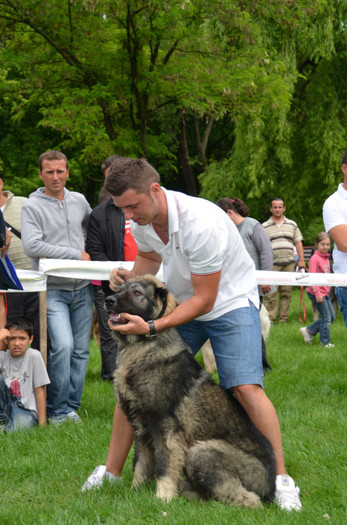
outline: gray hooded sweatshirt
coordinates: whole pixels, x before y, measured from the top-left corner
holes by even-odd
[[[43,257],[48,258],[81,260],[81,251],[85,251],[85,234],[91,208],[88,202],[82,194],[64,189],[64,197],[62,201],[44,194],[45,188],[41,187],[31,194],[22,209],[21,221],[22,231],[22,241],[25,253],[32,259],[32,267],[36,272],[39,267],[39,258]],[[62,277],[48,276],[47,283],[47,289],[77,290],[86,286],[91,281],[70,279]]]

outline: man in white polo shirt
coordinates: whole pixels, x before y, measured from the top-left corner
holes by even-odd
[[[195,354],[209,337],[215,355],[221,385],[226,389],[232,390],[254,424],[269,440],[273,446],[277,467],[276,490],[275,500],[282,508],[300,510],[299,489],[285,471],[280,429],[275,409],[263,390],[263,376],[259,311],[259,303],[254,264],[247,252],[235,226],[221,209],[211,202],[164,189],[160,184],[160,176],[145,159],[122,159],[111,167],[104,186],[112,194],[115,205],[123,210],[125,218],[132,221],[132,231],[139,249],[132,271],[114,270],[110,277],[110,286],[114,291],[124,279],[147,273],[156,274],[162,262],[165,282],[169,290],[176,295],[180,302],[173,312],[149,324],[140,317],[126,314],[127,324],[114,326],[109,324],[110,328],[126,333],[155,336],[156,332],[175,326]],[[133,439],[133,430],[120,409],[116,407],[109,451],[105,466],[98,466],[81,489],[86,490],[101,484],[105,478],[113,480],[120,475]]]
[[[347,273],[347,150],[345,150],[342,159],[342,164],[341,169],[344,176],[344,182],[339,184],[337,191],[330,196],[325,202],[323,206],[323,219],[326,232],[330,234],[334,242],[333,259],[334,262],[333,267],[334,273]],[[347,328],[347,287],[336,287],[336,293],[345,324]]]

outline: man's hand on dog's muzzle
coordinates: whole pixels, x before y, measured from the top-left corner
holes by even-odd
[[[109,328],[113,331],[117,331],[122,334],[127,335],[147,335],[149,332],[149,326],[147,322],[139,316],[126,313],[121,313],[120,317],[128,321],[125,324],[123,320],[121,323],[112,322],[112,317],[109,318],[108,323]]]

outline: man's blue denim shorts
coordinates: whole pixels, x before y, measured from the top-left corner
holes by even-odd
[[[261,340],[261,329],[259,311],[250,301],[248,306],[230,311],[216,319],[209,321],[192,321],[177,328],[181,336],[192,349],[195,355],[209,338],[216,360],[220,383],[225,389],[231,389],[235,386],[247,384],[257,384],[263,387],[263,374]]]

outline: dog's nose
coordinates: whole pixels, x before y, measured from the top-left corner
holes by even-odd
[[[114,295],[112,295],[107,297],[106,296],[105,302],[106,306],[110,308],[112,308],[117,302],[117,300]]]

